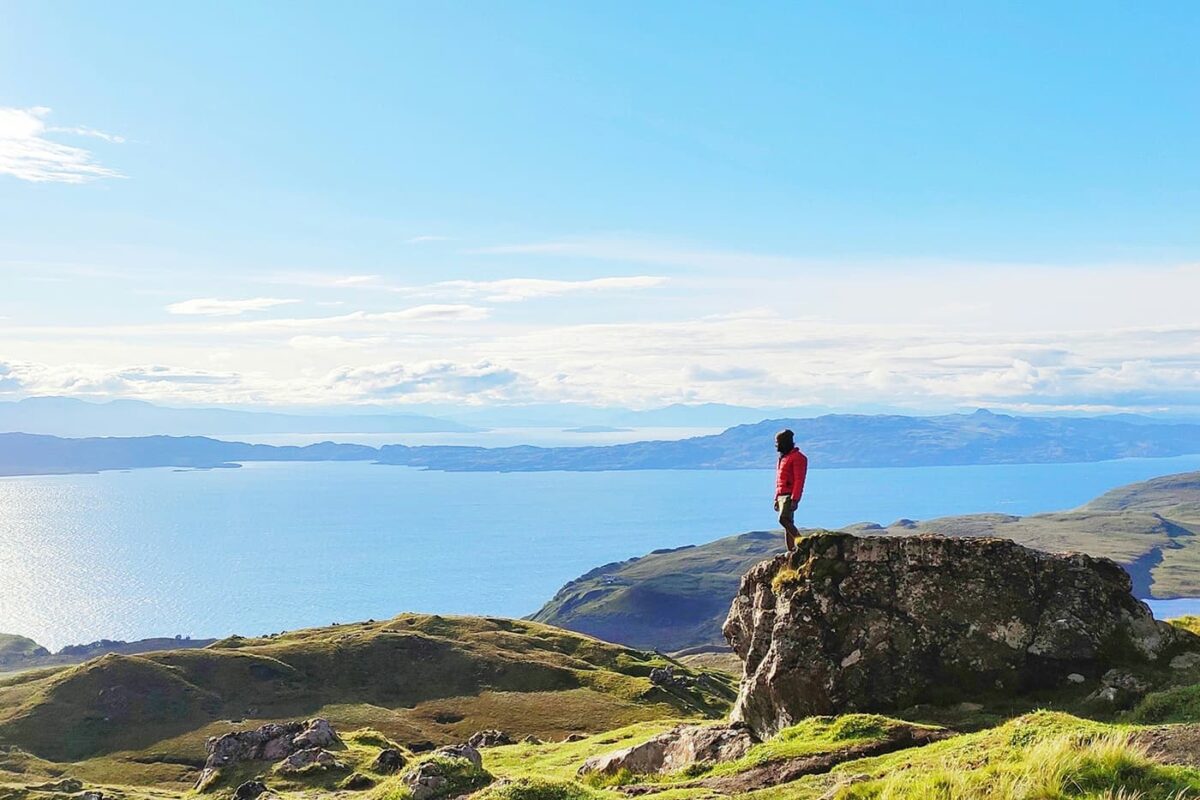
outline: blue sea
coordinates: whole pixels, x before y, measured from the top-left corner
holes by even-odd
[[[253,464],[234,469],[195,471],[152,469],[96,475],[0,478],[0,631],[28,635],[50,648],[102,638],[126,639],[179,634],[201,637],[260,633],[417,611],[522,616],[533,612],[565,582],[600,564],[775,525],[770,471],[649,471],[582,473],[447,473],[365,463]],[[836,527],[851,523],[990,511],[1023,514],[1075,507],[1113,487],[1163,474],[1200,469],[1200,456],[1165,459],[1135,459],[1086,464],[813,470],[799,518],[802,525]],[[1169,601],[1175,614],[1200,607],[1196,601]]]

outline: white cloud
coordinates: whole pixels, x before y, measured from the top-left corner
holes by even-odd
[[[297,335],[288,340],[289,347],[299,351],[318,352],[332,352],[340,350],[355,349],[371,346],[375,346],[386,343],[387,339],[383,337],[365,337],[353,339],[337,335],[329,336]]]
[[[44,120],[52,110],[45,107],[22,108],[0,107],[0,172],[29,182],[54,182],[78,184],[104,178],[124,177],[119,171],[96,163],[91,152],[85,149],[55,141],[46,136],[51,133],[66,133],[103,139],[110,142],[122,142],[124,138],[88,128],[49,128]]]
[[[528,381],[516,372],[486,361],[466,365],[443,360],[413,363],[393,362],[353,368],[345,367],[333,370],[325,376],[323,383],[328,390],[344,398],[358,400],[384,400],[404,397],[411,401],[431,402],[453,400],[476,403],[490,401],[516,399]]]
[[[416,285],[397,285],[384,282],[380,275],[337,275],[311,274],[275,275],[267,280],[272,283],[328,288],[363,289],[373,291],[385,291],[415,297],[455,299],[465,295],[496,303],[513,302],[569,294],[636,290],[660,287],[669,282],[668,277],[647,275],[617,276],[573,280],[561,279],[525,278],[518,277],[489,280],[456,279]]]
[[[468,253],[484,255],[518,255],[561,256],[608,261],[723,270],[791,270],[811,267],[818,264],[817,260],[749,252],[723,250],[701,249],[643,240],[610,238],[587,238],[499,245],[473,249]]]
[[[122,136],[109,133],[85,126],[61,127],[56,126],[45,129],[49,132],[64,133],[100,139],[110,143],[121,144],[126,142],[126,139]]]
[[[434,235],[423,235],[412,237],[406,240],[406,244],[417,244],[444,241],[448,241],[450,237]]]
[[[441,293],[482,295],[483,300],[489,302],[516,302],[530,299],[577,293],[642,289],[662,286],[669,279],[658,276],[622,276],[580,280],[568,280],[525,278],[514,278],[486,281],[459,280],[443,281],[424,287],[397,290],[434,294]]]
[[[300,300],[261,297],[237,300],[223,300],[215,298],[199,298],[174,303],[165,307],[169,313],[180,315],[220,316],[234,316],[253,311],[259,311],[282,305],[298,303]]]
[[[323,317],[268,319],[235,323],[230,326],[231,331],[257,330],[261,331],[280,330],[300,330],[349,329],[382,325],[400,322],[427,323],[462,322],[484,320],[491,314],[488,308],[464,304],[425,304],[395,311],[375,312],[357,311],[345,314]]]

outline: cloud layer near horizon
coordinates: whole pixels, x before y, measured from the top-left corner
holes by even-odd
[[[645,408],[677,403],[717,402],[754,406],[884,407],[922,411],[978,406],[1050,410],[1200,411],[1200,326],[1194,322],[1194,297],[1200,296],[1200,269],[1193,265],[1151,267],[1052,267],[1036,265],[817,265],[749,253],[740,272],[725,262],[737,254],[650,248],[649,257],[704,265],[663,276],[632,274],[625,262],[593,276],[453,278],[421,283],[364,271],[224,276],[211,284],[222,291],[163,304],[151,275],[69,266],[70,280],[102,287],[129,286],[128,303],[147,306],[147,313],[114,313],[85,321],[0,319],[0,399],[49,394],[136,398],[190,404],[278,405],[579,403]],[[633,245],[606,245],[608,258],[647,259],[647,252]],[[527,246],[518,257],[557,263],[559,248]],[[288,295],[258,295],[262,284],[288,285]]]

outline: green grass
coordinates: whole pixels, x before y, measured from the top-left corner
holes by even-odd
[[[0,665],[10,662],[18,662],[48,654],[47,650],[28,637],[12,634],[0,633]]]
[[[935,764],[926,769],[905,769],[877,779],[849,786],[833,795],[838,800],[976,800],[981,797],[996,800],[1065,800],[1076,798],[1142,798],[1150,800],[1187,797],[1200,788],[1200,772],[1155,764],[1120,731],[1098,735],[1064,734],[1026,746],[993,752],[982,764],[966,765],[959,763]]]
[[[1156,724],[1190,722],[1200,720],[1200,683],[1191,685],[1175,687],[1149,694],[1124,716],[1130,722],[1144,724]]]
[[[485,769],[477,768],[467,759],[434,755],[423,759],[418,763],[434,765],[441,775],[447,779],[447,784],[434,798],[457,797],[485,787],[493,780],[493,776]],[[412,795],[403,781],[403,774],[406,770],[387,779],[371,790],[370,800],[410,800]]]
[[[515,735],[560,738],[571,732],[603,730],[641,720],[675,716],[722,716],[734,698],[733,678],[719,673],[702,685],[668,690],[650,684],[651,669],[675,663],[657,654],[632,650],[536,623],[503,619],[413,614],[382,621],[299,631],[273,637],[225,640],[210,647],[127,656],[112,655],[33,678],[0,682],[0,744],[12,744],[53,760],[73,761],[122,752],[152,749],[180,758],[203,752],[203,738],[264,721],[328,716],[338,729],[372,727],[400,742],[428,740],[441,744],[461,741],[479,728],[501,728]],[[696,675],[677,663],[677,672]],[[222,720],[246,720],[236,726]]]
[[[600,800],[604,795],[575,781],[549,779],[545,778],[520,778],[513,781],[487,788],[475,796],[475,800]]]
[[[1200,616],[1194,615],[1186,615],[1180,617],[1167,620],[1171,624],[1195,634],[1200,635]]]

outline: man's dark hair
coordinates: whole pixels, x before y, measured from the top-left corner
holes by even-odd
[[[795,446],[794,439],[794,434],[792,430],[788,429],[785,429],[776,434],[776,440],[789,446],[789,448]]]

